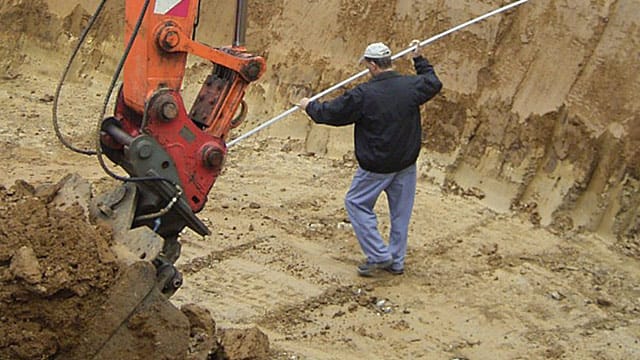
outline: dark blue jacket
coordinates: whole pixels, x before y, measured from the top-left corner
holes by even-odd
[[[422,130],[420,112],[420,106],[436,95],[443,87],[430,63],[422,55],[413,59],[417,75],[402,75],[395,71],[383,72],[332,100],[325,102],[313,101],[308,104],[306,112],[316,123],[337,126],[355,124],[354,134],[355,154],[361,168],[372,172],[381,173],[397,172],[415,163],[420,151]]]

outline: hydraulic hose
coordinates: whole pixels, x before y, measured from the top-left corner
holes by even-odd
[[[91,17],[87,25],[83,30],[68,62],[64,69],[63,73],[56,89],[52,109],[52,121],[54,130],[60,142],[69,149],[75,152],[86,155],[95,155],[96,151],[85,149],[80,149],[76,147],[68,141],[65,138],[60,129],[58,118],[58,105],[61,92],[71,67],[81,47],[85,41],[96,20],[102,11],[106,3],[106,0],[102,0],[97,7],[94,13]]]

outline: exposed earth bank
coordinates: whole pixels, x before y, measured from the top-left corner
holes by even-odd
[[[427,53],[445,84],[445,93],[425,110],[425,151],[423,173],[445,187],[479,188],[485,195],[486,204],[501,212],[515,207],[530,209],[534,221],[562,232],[592,232],[615,237],[626,245],[637,248],[636,236],[639,180],[637,158],[638,140],[637,127],[639,106],[635,96],[640,90],[639,33],[637,21],[640,5],[631,0],[594,2],[585,0],[568,3],[560,1],[530,1],[504,16],[499,15],[429,45]],[[268,73],[250,91],[250,120],[238,134],[280,113],[301,96],[314,94],[358,71],[357,60],[363,47],[371,41],[386,41],[396,52],[405,48],[412,38],[427,38],[505,4],[499,1],[391,1],[346,2],[337,0],[304,2],[279,0],[251,2],[247,48],[268,58]],[[38,51],[54,51],[63,60],[99,1],[84,1],[82,7],[60,0],[36,1],[12,1],[1,4],[4,27],[1,65],[4,76],[10,78],[35,59]],[[108,3],[71,74],[90,79],[96,69],[110,74],[121,53],[124,4],[122,0]],[[306,150],[338,157],[350,150],[350,131],[312,127],[304,116],[299,114],[273,127],[269,134],[304,140]],[[232,42],[234,2],[213,1],[202,4],[198,40],[219,47]],[[193,80],[186,85],[196,85],[206,71],[193,59]],[[406,71],[408,61],[399,60],[397,66]]]
[[[185,275],[185,284],[172,299],[179,306],[195,303],[205,308],[221,327],[261,327],[273,347],[268,357],[322,359],[375,357],[392,358],[618,359],[640,357],[639,170],[640,3],[632,0],[586,1],[537,0],[434,42],[425,50],[446,86],[442,93],[424,108],[424,150],[419,160],[420,178],[406,273],[401,277],[384,277],[365,282],[352,271],[360,256],[340,201],[354,169],[350,128],[334,129],[313,125],[302,113],[295,114],[234,148],[202,214],[215,235],[202,239],[188,232],[183,238],[184,253],[178,265]],[[80,33],[99,1],[11,0],[0,3],[0,94],[6,107],[0,120],[0,172],[4,174],[0,263],[2,305],[26,319],[32,315],[21,309],[26,294],[35,294],[32,310],[44,299],[60,301],[86,293],[86,303],[60,305],[81,322],[118,270],[104,258],[109,235],[84,223],[78,211],[49,209],[46,188],[73,172],[91,181],[95,193],[113,185],[93,159],[70,153],[56,139],[50,122],[54,89]],[[314,94],[361,70],[356,62],[367,42],[385,41],[397,52],[415,38],[424,39],[505,4],[501,1],[307,1],[251,1],[247,48],[266,57],[269,66],[265,77],[249,88],[249,119],[233,133],[238,136],[289,108],[299,97]],[[123,1],[109,1],[72,68],[59,105],[63,133],[78,146],[91,147],[105,92],[122,51]],[[234,1],[203,1],[197,39],[213,46],[227,45],[232,39]],[[59,341],[45,328],[27,329],[44,341],[37,347],[11,348],[23,358],[47,357],[74,341],[73,327],[60,327],[70,334]],[[190,59],[184,90],[188,105],[211,67],[197,59]],[[25,236],[22,230],[61,227],[82,228],[86,236]],[[61,242],[79,251],[62,255],[52,263],[67,270],[48,270],[49,248]],[[97,275],[86,280],[75,256],[81,256]],[[65,315],[52,313],[49,325],[65,323]],[[381,198],[380,229],[388,232]],[[409,72],[409,61],[401,58],[395,66]],[[5,327],[0,334],[18,334],[16,328]],[[63,281],[76,273],[78,285]]]

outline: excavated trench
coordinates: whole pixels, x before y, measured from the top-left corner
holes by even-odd
[[[632,0],[601,1],[533,1],[503,16],[495,18],[434,43],[425,50],[445,84],[444,92],[424,108],[424,150],[419,161],[421,176],[440,185],[444,192],[475,195],[496,212],[524,212],[531,222],[559,234],[598,233],[631,256],[640,259],[640,171],[640,121],[637,95],[640,91],[640,29],[638,19],[640,3]],[[425,38],[502,5],[496,1],[367,1],[296,2],[287,0],[252,1],[247,47],[267,57],[268,74],[249,90],[250,119],[237,130],[241,134],[287,108],[296,98],[316,93],[359,71],[357,59],[366,42],[385,41],[397,50],[404,48],[412,38]],[[79,254],[108,255],[99,249],[78,249],[88,237],[101,241],[86,246],[104,246],[108,239],[93,228],[80,225],[86,220],[73,208],[62,214],[34,196],[36,189],[23,182],[20,186],[2,190],[0,261],[3,306],[13,302],[11,312],[26,313],[46,302],[67,310],[64,318],[42,313],[45,325],[3,315],[0,347],[21,358],[47,357],[71,346],[73,330],[99,299],[89,296],[79,303],[69,302],[91,289],[106,289],[118,268],[105,258],[84,260],[73,258]],[[37,65],[44,53],[64,60],[98,1],[82,2],[82,6],[54,0],[15,0],[0,3],[0,76],[5,80],[16,80],[26,67]],[[95,73],[110,74],[119,57],[124,2],[110,2],[82,54],[83,61],[72,68],[72,81],[81,81]],[[300,113],[261,134],[304,141],[304,151],[331,157],[350,156],[351,130],[316,128]],[[207,44],[227,44],[233,8],[229,1],[204,2],[197,37]],[[184,87],[199,83],[208,68],[193,60]],[[46,249],[47,241],[57,238],[70,242],[58,259]],[[38,230],[37,243],[17,244],[16,239],[34,238],[15,231],[20,228]],[[87,262],[95,265],[92,278],[73,278]],[[60,234],[54,232],[70,222],[86,230]],[[65,61],[58,60],[54,69],[40,70],[55,79]],[[395,66],[402,71],[410,71],[409,61],[400,59]],[[15,340],[19,329],[28,331],[29,336]],[[47,273],[47,284],[36,274]],[[59,327],[62,331],[54,335],[52,327]],[[58,268],[66,261],[71,268]],[[299,21],[314,15],[313,21]],[[39,234],[46,227],[48,235]]]

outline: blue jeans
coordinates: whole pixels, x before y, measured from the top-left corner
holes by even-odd
[[[416,165],[414,164],[398,172],[385,174],[370,172],[359,167],[356,172],[352,181],[351,186],[345,197],[345,206],[356,236],[364,254],[370,262],[383,262],[393,258],[393,269],[399,270],[404,268],[404,263],[407,247],[408,229],[414,203],[416,184]],[[383,190],[387,194],[391,226],[389,237],[389,245],[386,246],[377,226],[377,218],[373,209],[379,196]]]

